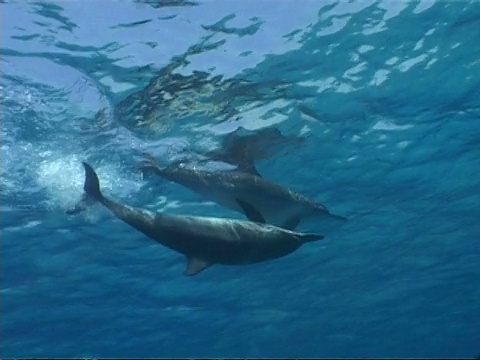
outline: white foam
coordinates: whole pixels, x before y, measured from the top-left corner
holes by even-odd
[[[50,153],[44,153],[42,157],[47,158],[40,162],[37,172],[36,182],[47,191],[47,206],[53,209],[58,209],[67,210],[73,208],[83,195],[84,169],[81,163],[82,159],[77,155],[70,155],[58,157]],[[138,191],[141,187],[140,179],[130,177],[126,178],[122,178],[122,173],[117,167],[111,164],[102,164],[94,168],[100,179],[101,188],[103,192],[114,192],[116,196],[125,196]]]
[[[30,221],[25,224],[20,226],[16,226],[6,227],[5,228],[6,231],[10,231],[12,232],[24,230],[26,229],[35,227],[41,224],[41,222],[39,221]]]
[[[73,207],[80,198],[83,192],[82,188],[83,184],[83,177],[80,159],[75,155],[51,160],[52,154],[42,153],[42,157],[50,158],[40,162],[37,172],[37,183],[47,190],[48,203],[52,208],[59,207],[65,209]]]

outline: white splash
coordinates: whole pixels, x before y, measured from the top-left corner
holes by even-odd
[[[81,198],[83,194],[84,170],[81,162],[83,159],[76,155],[70,155],[56,158],[50,153],[43,153],[45,160],[41,161],[37,170],[37,183],[46,190],[48,199],[47,204],[52,209],[59,208],[63,210],[71,209]],[[110,164],[102,165],[95,168],[100,180],[102,191],[112,192],[115,183],[115,192],[121,196],[132,191],[137,191],[142,185],[132,178],[133,185],[128,180],[124,180],[116,167]]]
[[[43,157],[48,159],[40,162],[37,172],[37,181],[39,185],[46,189],[48,199],[48,205],[53,208],[59,208],[66,209],[74,206],[83,194],[83,176],[80,159],[75,155],[51,160],[51,153],[42,153]]]

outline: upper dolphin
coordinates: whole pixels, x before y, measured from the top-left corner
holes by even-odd
[[[306,242],[322,239],[323,235],[312,233],[301,233],[288,230],[266,224],[260,213],[252,206],[239,200],[239,204],[248,212],[250,217],[256,219],[256,222],[242,220],[207,217],[172,215],[129,206],[114,200],[102,194],[97,174],[89,164],[83,163],[85,170],[84,196],[83,203],[87,199],[91,202],[98,201],[111,211],[115,216],[161,244],[186,256],[188,261],[185,275],[194,275],[214,264],[239,265],[259,262],[284,256],[294,251]]]
[[[260,176],[257,171],[238,170],[230,171],[212,171],[200,170],[186,167],[185,164],[174,164],[166,166],[161,166],[154,161],[152,157],[142,162],[141,168],[144,173],[154,173],[164,178],[182,185],[194,191],[208,199],[235,211],[241,212],[248,216],[243,207],[239,205],[238,199],[252,205],[260,212],[268,223],[291,230],[295,229],[302,219],[314,216],[325,217],[342,220],[347,220],[343,217],[333,214],[322,204],[303,195],[268,180]]]

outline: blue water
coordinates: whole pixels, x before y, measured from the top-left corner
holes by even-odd
[[[476,1],[304,1],[246,1],[177,1],[3,2],[1,6],[1,355],[7,357],[472,357],[480,355],[480,3]],[[240,267],[214,266],[193,277],[184,277],[185,258],[155,243],[98,206],[74,217],[64,212],[82,196],[83,159],[97,168],[105,192],[129,204],[173,213],[242,218],[241,214],[231,212],[178,185],[159,179],[142,179],[137,167],[144,151],[164,160],[197,159],[220,147],[224,138],[241,126],[250,131],[276,127],[286,136],[304,139],[298,143],[287,142],[256,162],[263,176],[320,201],[332,211],[350,218],[321,241],[310,243],[286,257],[274,261]],[[302,231],[321,231],[312,220],[301,225]]]

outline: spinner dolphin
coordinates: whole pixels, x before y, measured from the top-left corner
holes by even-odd
[[[166,179],[177,183],[199,194],[207,199],[232,210],[243,213],[248,219],[253,220],[239,201],[249,204],[257,209],[263,216],[266,222],[284,228],[294,230],[303,218],[317,217],[346,221],[345,217],[333,214],[322,204],[303,195],[268,180],[259,175],[254,167],[253,171],[245,170],[223,171],[208,171],[191,168],[182,163],[176,163],[166,166],[161,166],[150,157],[142,163],[141,168],[144,174],[153,173]],[[248,167],[251,169],[253,165]]]
[[[215,264],[234,265],[242,265],[256,263],[286,256],[301,247],[304,243],[322,239],[323,235],[312,233],[300,233],[277,227],[266,223],[261,213],[250,204],[238,198],[238,204],[254,221],[208,217],[188,216],[175,215],[151,211],[126,205],[102,194],[98,178],[93,168],[84,161],[85,175],[83,204],[98,202],[108,209],[118,218],[159,243],[186,256],[188,263],[184,275],[194,275]]]

